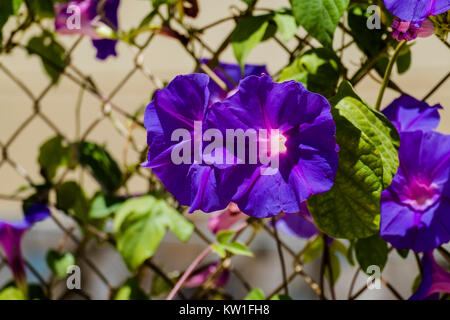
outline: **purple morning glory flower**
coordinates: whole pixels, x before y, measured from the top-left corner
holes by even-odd
[[[312,218],[309,212],[305,201],[301,205],[301,209],[299,213],[284,214],[276,220],[275,225],[278,229],[285,233],[289,235],[307,239],[317,234],[318,234],[318,230],[314,223]]]
[[[403,95],[396,99],[387,107],[381,112],[391,121],[399,132],[421,130],[427,131],[436,129],[438,127],[440,120],[439,109],[443,108],[438,104],[431,107],[424,101],[420,101],[408,95]]]
[[[194,271],[192,275],[188,278],[184,284],[185,287],[189,288],[193,288],[198,287],[204,284],[209,278],[209,277],[215,273],[217,269],[218,263],[210,263]],[[214,285],[217,287],[225,287],[228,282],[230,278],[230,272],[228,269],[224,269],[216,278],[214,281]]]
[[[14,222],[0,221],[0,244],[5,252],[10,267],[18,287],[22,288],[26,288],[26,278],[25,267],[22,255],[21,246],[21,241],[25,231],[32,227],[33,224],[37,222],[45,219],[51,215],[50,211],[46,205],[38,203],[35,203],[27,210],[23,220]]]
[[[450,172],[450,136],[436,132],[412,131],[414,132],[402,132],[399,154],[400,165],[397,173],[388,189],[383,191],[381,199],[381,221],[380,234],[384,240],[389,241],[396,249],[411,249],[417,252],[428,251],[433,249],[450,240],[450,182],[449,178]]]
[[[64,3],[55,3],[55,27],[56,31],[62,34],[82,34],[90,37],[97,50],[96,58],[103,60],[110,56],[117,56],[115,48],[118,40],[104,39],[95,30],[103,24],[109,27],[114,31],[118,31],[118,22],[117,11],[121,0],[106,0],[102,1],[90,0],[75,0]],[[76,26],[76,21],[75,16],[79,12],[79,27]]]
[[[156,91],[154,100],[147,106],[144,119],[144,124],[148,133],[147,138],[149,149],[147,160],[142,166],[152,169],[167,189],[177,200],[180,204],[191,207],[190,212],[200,209],[206,212],[211,212],[224,209],[230,202],[217,192],[217,188],[221,174],[215,166],[202,163],[202,154],[198,153],[195,147],[196,137],[195,123],[201,123],[207,110],[210,106],[210,92],[208,88],[211,80],[206,74],[189,74],[178,76],[168,84],[166,88]],[[180,140],[178,136],[173,142],[172,136],[177,129],[183,130],[187,135]],[[173,156],[175,151],[183,156],[182,161],[174,161]],[[181,149],[186,150],[186,154],[176,151]],[[203,131],[197,133],[202,135]]]
[[[403,21],[396,17],[392,26],[392,37],[398,41],[404,40],[409,41],[413,40],[417,38],[423,38],[428,37],[434,34],[434,26],[432,22],[428,20],[423,21],[415,23]]]
[[[421,261],[422,269],[422,277],[420,285],[416,292],[408,299],[413,300],[417,300],[430,299],[435,300],[439,299],[439,293],[450,293],[450,273],[445,270],[439,265],[438,265],[433,256],[432,252],[425,252],[423,256]]]
[[[268,74],[268,72],[265,65],[256,65],[246,64],[244,68],[244,74],[242,74],[241,67],[237,64],[233,64],[229,63],[219,62],[216,68],[212,71],[224,82],[228,89],[226,92],[213,81],[210,82],[209,88],[211,95],[211,99],[212,103],[223,100],[235,92],[239,83],[241,79],[243,79],[248,76],[253,75],[259,76],[264,74]],[[200,59],[200,63],[206,64],[210,61],[207,59]]]
[[[288,213],[296,213],[300,211],[300,204],[313,194],[326,192],[332,187],[338,165],[337,146],[335,140],[335,125],[330,112],[331,107],[326,99],[320,95],[307,91],[303,85],[294,81],[275,84],[269,76],[249,76],[240,82],[237,92],[222,102],[214,105],[208,111],[204,127],[216,129],[225,136],[228,130],[248,132],[252,130],[266,130],[268,134],[257,137],[259,148],[267,146],[271,167],[258,161],[251,165],[251,159],[245,159],[254,139],[245,139],[246,155],[241,155],[235,150],[229,150],[228,145],[226,151],[236,157],[237,165],[223,167],[223,182],[218,185],[219,193],[231,198],[245,214],[253,217],[264,218],[277,215],[281,212]],[[278,168],[271,168],[275,160],[279,161]],[[238,141],[236,148],[244,147]]]
[[[450,9],[450,0],[413,0],[409,1],[401,0],[384,0],[384,3],[387,9],[395,16],[406,22],[420,22],[425,20],[431,15],[436,15],[445,12]]]

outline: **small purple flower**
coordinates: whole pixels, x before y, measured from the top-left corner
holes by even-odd
[[[211,95],[211,101],[212,103],[223,100],[227,97],[235,93],[238,85],[241,80],[248,76],[252,75],[261,76],[259,75],[269,74],[267,70],[265,65],[256,65],[246,64],[244,68],[244,74],[242,74],[241,67],[237,64],[233,64],[229,63],[219,62],[216,68],[212,71],[224,82],[227,87],[228,91],[225,91],[221,88],[213,81],[210,82],[209,88]],[[207,59],[200,59],[200,63],[206,64],[210,61]]]
[[[210,263],[198,269],[192,273],[192,275],[188,278],[184,284],[184,287],[189,288],[193,288],[198,287],[204,284],[209,278],[211,276],[216,272],[219,263]],[[228,269],[224,269],[216,278],[214,281],[214,285],[217,287],[225,287],[229,280],[230,276],[230,272]]]
[[[436,132],[413,131],[413,132],[401,132],[401,143],[399,153],[400,164],[399,169],[390,186],[382,193],[381,202],[381,224],[380,233],[383,239],[389,242],[397,249],[411,249],[417,252],[428,251],[450,241],[450,182],[449,178],[450,172],[450,136]]]
[[[226,151],[236,156],[238,164],[223,168],[223,182],[218,185],[219,193],[231,198],[245,214],[253,217],[264,218],[277,215],[281,212],[288,213],[300,212],[300,204],[311,195],[328,191],[333,185],[338,163],[337,148],[335,140],[335,124],[330,112],[331,107],[325,98],[320,95],[307,91],[303,85],[294,81],[275,84],[269,76],[249,76],[240,82],[237,92],[222,102],[216,104],[208,110],[205,127],[217,129],[226,137],[227,130],[239,131],[264,130],[268,133],[265,138],[258,137],[257,145],[268,145],[270,159],[278,158],[278,168],[270,174],[265,173],[265,169],[274,169],[266,164],[259,163],[253,164],[232,150]],[[247,140],[246,150],[250,149],[249,145],[253,142]],[[273,130],[278,134],[271,134]]]
[[[240,220],[246,216],[243,214],[235,203],[230,203],[227,208],[220,213],[211,216],[208,222],[208,227],[213,234],[217,234],[220,230],[227,230]]]
[[[317,234],[318,234],[318,230],[314,223],[312,218],[309,212],[305,201],[301,205],[301,209],[299,213],[284,214],[276,220],[275,225],[278,229],[285,233],[289,235],[307,239]]]
[[[403,95],[396,99],[387,107],[381,112],[391,121],[399,132],[420,130],[429,131],[437,128],[440,120],[439,109],[442,109],[441,105],[437,104],[431,107],[426,102],[417,100],[409,95]]]
[[[416,292],[408,299],[413,300],[421,300],[426,299],[435,300],[439,299],[439,293],[450,293],[450,273],[443,269],[435,260],[432,252],[425,252],[423,256],[421,261],[422,269],[422,277],[420,285]]]
[[[434,26],[432,22],[428,20],[423,21],[414,23],[410,22],[403,21],[396,17],[392,26],[392,34],[393,38],[399,41],[405,40],[409,41],[413,40],[417,38],[423,38],[428,37],[434,34]]]
[[[143,163],[144,167],[151,168],[167,189],[177,200],[180,204],[191,207],[190,212],[200,209],[206,212],[212,212],[226,208],[230,201],[217,192],[217,188],[221,174],[215,166],[202,163],[202,155],[198,155],[195,145],[196,133],[202,135],[204,131],[196,132],[195,124],[202,121],[207,110],[210,106],[210,92],[208,88],[211,80],[206,74],[189,74],[178,76],[168,84],[166,88],[157,91],[154,100],[147,106],[144,119],[144,124],[147,131],[147,141],[149,148],[147,162]],[[188,160],[175,164],[171,156],[174,150],[186,148],[191,150],[182,156]],[[184,129],[189,134],[181,141],[173,141],[172,136],[177,129]]]
[[[50,211],[47,206],[39,203],[35,203],[27,210],[23,220],[14,222],[0,221],[0,244],[4,250],[8,260],[8,262],[18,287],[26,290],[26,278],[25,267],[22,255],[21,246],[21,242],[24,232],[30,228],[35,223],[45,219],[51,215]]]
[[[450,9],[450,0],[413,0],[409,1],[401,0],[384,0],[384,3],[387,9],[395,16],[406,22],[420,22],[426,20],[430,16],[436,15],[445,12]]]
[[[80,34],[88,36],[92,39],[93,45],[97,48],[97,53],[96,57],[102,61],[111,55],[116,56],[117,54],[115,48],[118,40],[104,39],[95,30],[103,24],[114,31],[118,31],[118,22],[117,11],[121,0],[105,0],[101,1],[91,0],[76,0],[65,3],[55,3],[55,27],[56,31],[62,34]],[[75,18],[78,13],[80,24],[78,28],[75,23],[78,21]]]

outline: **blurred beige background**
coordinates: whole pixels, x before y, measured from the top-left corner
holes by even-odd
[[[395,74],[393,78],[403,90],[420,99],[450,70],[450,57],[448,49],[435,37],[417,40],[412,49],[412,68],[405,74],[400,76]],[[74,64],[84,73],[92,76],[102,93],[107,96],[133,67],[134,50],[124,44],[118,44],[118,58],[109,58],[105,63],[95,59],[95,50],[88,39],[84,39],[72,55]],[[168,81],[178,74],[193,72],[194,62],[177,40],[157,36],[144,52],[144,66],[163,81]],[[0,142],[4,144],[33,112],[32,102],[17,85],[0,70]],[[41,110],[68,138],[75,138],[75,106],[80,88],[67,78],[62,77],[60,83],[51,89],[41,102]],[[38,147],[45,140],[55,134],[41,118],[34,118],[8,149],[8,154],[37,182],[41,181],[37,164]],[[17,48],[11,56],[0,56],[0,61],[30,89],[36,97],[50,83],[38,59]],[[139,106],[147,104],[155,87],[139,70],[133,74],[111,101],[132,114]],[[245,9],[245,4],[239,0],[200,0],[200,15],[194,20],[186,18],[187,23],[197,27],[203,26],[229,15],[230,5]],[[288,56],[275,41],[271,40],[256,47],[249,56],[248,62],[268,65],[268,71],[274,73],[287,63]],[[89,140],[106,143],[114,155],[123,163],[124,138],[117,133],[110,121],[104,121],[89,134]],[[121,3],[119,20],[122,29],[128,29],[138,24],[146,13],[150,11],[150,1],[128,0]],[[441,113],[442,120],[439,130],[450,135],[450,81],[448,81],[427,101],[431,104],[441,103],[444,108]],[[0,167],[0,195],[10,195],[27,182],[6,163]],[[83,97],[81,125],[82,133],[100,113],[101,103],[87,92]],[[217,48],[223,39],[233,28],[235,22],[227,22],[208,30],[202,38],[211,48]],[[368,76],[356,88],[359,95],[373,105],[380,85]],[[21,203],[0,198],[0,218],[21,218]],[[354,46],[345,51],[344,60],[352,75],[361,63],[362,56]],[[260,0],[258,8],[277,8],[290,6],[288,0]],[[145,179],[135,178],[130,185],[131,191],[139,192],[145,190]],[[32,238],[45,243],[44,236],[36,231],[27,235],[28,247],[32,247]],[[133,132],[138,144],[145,144],[145,133],[140,129]],[[231,46],[221,56],[224,61],[235,62]],[[383,107],[399,95],[389,89],[384,98]],[[75,41],[76,37],[67,36],[58,38],[68,47]],[[192,258],[188,255],[172,264],[181,268]],[[174,249],[166,252],[175,252],[180,243],[169,241],[165,246]],[[403,274],[404,270],[396,268],[391,271],[391,278]],[[269,246],[263,260],[267,261],[272,255],[274,247]],[[127,156],[127,162],[137,161],[137,154],[130,152]],[[338,30],[335,36],[335,47],[340,46],[341,34]],[[93,192],[93,183],[86,177],[86,189]],[[404,291],[409,291],[410,278],[402,286]],[[340,282],[348,286],[348,275],[344,275]],[[171,253],[162,253],[162,260],[171,258]],[[292,48],[297,44],[294,39],[288,46]],[[31,33],[27,33],[22,42],[26,42]],[[127,274],[122,265],[119,274]],[[409,270],[411,277],[415,276],[416,270]],[[256,279],[263,271],[255,273],[252,277]],[[118,115],[118,119],[124,123],[125,119]],[[50,227],[41,229],[52,232]],[[279,276],[277,268],[275,278]]]

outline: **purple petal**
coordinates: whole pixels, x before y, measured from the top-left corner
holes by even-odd
[[[412,22],[420,22],[427,19],[428,16],[432,15],[436,15],[446,11],[450,9],[450,2],[447,0],[413,0],[409,1],[401,0],[384,0],[385,5],[388,10],[395,16],[405,21]]]
[[[443,108],[438,104],[434,106],[430,107],[426,102],[417,100],[411,96],[403,95],[396,99],[387,107],[383,110],[383,114],[395,125],[398,131],[408,131],[423,130],[427,131],[436,129],[440,121],[439,109]]]
[[[209,219],[208,223],[208,227],[211,232],[215,234],[222,230],[227,230],[237,222],[246,216],[243,214],[235,203],[230,203],[226,209],[222,213],[212,215]]]
[[[94,28],[94,19],[97,15],[97,5],[96,1],[72,1],[65,3],[54,3],[55,13],[55,29],[58,33],[63,34],[83,34],[95,39],[99,38],[99,37]],[[72,25],[75,21],[71,21],[71,16],[78,11],[73,10],[75,5],[78,9],[80,14],[80,29],[75,28],[71,29]]]
[[[117,56],[116,48],[117,40],[105,39],[101,39],[99,40],[92,40],[93,46],[97,49],[96,58],[101,60],[105,60],[106,59],[110,56]]]
[[[422,269],[422,277],[420,285],[416,292],[408,300],[418,300],[429,299],[435,297],[436,299],[440,298],[434,294],[441,293],[450,293],[450,273],[446,271],[440,266],[436,262],[433,256],[432,252],[425,252],[423,256],[421,261]]]
[[[302,202],[302,209],[300,213],[296,214],[285,214],[281,217],[277,219],[275,223],[276,227],[280,229],[284,233],[294,236],[307,239],[317,234],[318,230],[314,224],[312,218],[309,213],[305,204]]]

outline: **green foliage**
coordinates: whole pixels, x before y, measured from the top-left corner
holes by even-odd
[[[25,300],[25,298],[21,290],[13,286],[9,286],[0,291],[0,300]]]
[[[2,31],[3,27],[7,22],[10,16],[16,14],[20,7],[23,1],[24,0],[1,0],[0,3],[0,50],[2,46],[2,38],[3,40]]]
[[[79,147],[78,155],[79,157],[79,162],[83,167],[87,168],[93,177],[99,184],[105,194],[113,194],[119,189],[122,183],[122,173],[118,164],[105,148],[97,144],[89,142],[82,142]]]
[[[301,256],[301,259],[304,264],[309,263],[316,260],[323,251],[324,247],[323,241],[323,237],[319,236],[316,236],[316,237],[308,246],[304,251]]]
[[[291,0],[292,10],[298,24],[305,28],[308,33],[315,38],[326,47],[331,48],[333,39],[334,33],[339,21],[347,7],[349,3],[349,0]]]
[[[260,289],[258,288],[256,288],[254,289],[248,293],[248,295],[243,299],[246,300],[265,300],[265,296],[264,292]]]
[[[293,300],[290,296],[283,294],[278,294],[274,296],[269,300]]]
[[[357,260],[360,266],[362,271],[366,273],[369,266],[374,265],[380,267],[381,272],[386,264],[388,256],[388,250],[387,243],[378,235],[380,234],[376,234],[368,238],[358,239],[355,245],[355,251]]]
[[[166,232],[167,227],[182,241],[187,241],[192,233],[194,228],[192,224],[172,207],[163,200],[147,195],[125,201],[114,217],[114,229],[117,239],[117,248],[131,271],[135,270],[147,259],[153,256]]]
[[[122,198],[112,196],[108,196],[101,193],[97,193],[92,200],[89,212],[89,219],[102,219],[110,216],[114,212],[119,210],[123,202]]]
[[[58,279],[64,279],[67,275],[67,271],[69,267],[75,264],[75,257],[69,252],[65,253],[61,253],[55,250],[49,250],[46,257],[47,264],[50,269],[53,273]]]
[[[55,15],[53,4],[53,2],[60,2],[62,1],[46,0],[24,0],[28,3],[29,7],[33,13],[37,18],[53,18]]]
[[[148,300],[149,298],[145,292],[142,289],[139,284],[139,283],[138,279],[134,278],[128,278],[122,286],[118,289],[114,295],[114,300]]]
[[[70,165],[68,164],[72,162],[72,148],[63,144],[63,138],[60,136],[56,136],[51,138],[42,144],[39,150],[38,162],[41,167],[41,173],[46,179],[51,181],[55,176],[59,167]]]
[[[309,50],[299,57],[298,57],[288,66],[282,70],[279,81],[295,80],[304,84],[308,90],[319,93],[326,96],[330,96],[334,94],[340,75],[340,63],[338,58],[334,53],[334,52],[324,48],[323,48]]]
[[[67,181],[63,183],[58,185],[55,187],[56,192],[57,202],[56,204],[57,208],[72,214],[77,218],[84,222],[88,222],[89,202],[83,190],[76,182],[72,181]]]
[[[330,236],[338,238],[354,239],[368,237],[378,232],[380,217],[380,201],[381,191],[389,185],[398,168],[398,152],[399,140],[398,133],[389,121],[381,114],[368,107],[354,92],[349,84],[344,82],[339,89],[338,93],[331,101],[333,108],[333,115],[336,125],[336,139],[340,149],[339,165],[334,185],[331,190],[326,193],[312,196],[308,201],[308,206],[313,217],[319,228]]]
[[[404,259],[406,259],[409,254],[410,250],[408,249],[398,249],[396,250],[399,255],[400,256]]]
[[[281,12],[276,12],[273,18],[274,22],[276,23],[278,32],[280,33],[281,37],[284,41],[288,41],[297,33],[298,27],[294,17],[289,13],[285,13],[284,11],[279,11]]]
[[[231,38],[231,42],[233,49],[234,54],[242,69],[244,67],[245,61],[252,49],[264,39],[267,29],[269,25],[269,21],[273,15],[267,14],[269,15],[252,16],[248,16],[243,18],[238,22],[236,27],[232,34]]]
[[[238,255],[243,255],[252,257],[253,254],[244,244],[237,241],[229,243],[229,241],[236,232],[228,230],[219,231],[216,237],[218,242],[214,244],[213,243],[212,248],[220,257],[224,258],[227,251],[233,254]]]
[[[29,54],[35,54],[39,56],[43,65],[44,69],[47,74],[51,79],[53,83],[57,83],[59,79],[61,74],[64,70],[67,64],[67,60],[65,48],[61,45],[54,39],[53,35],[47,32],[43,32],[40,36],[37,36],[30,39],[27,45],[27,50]]]

